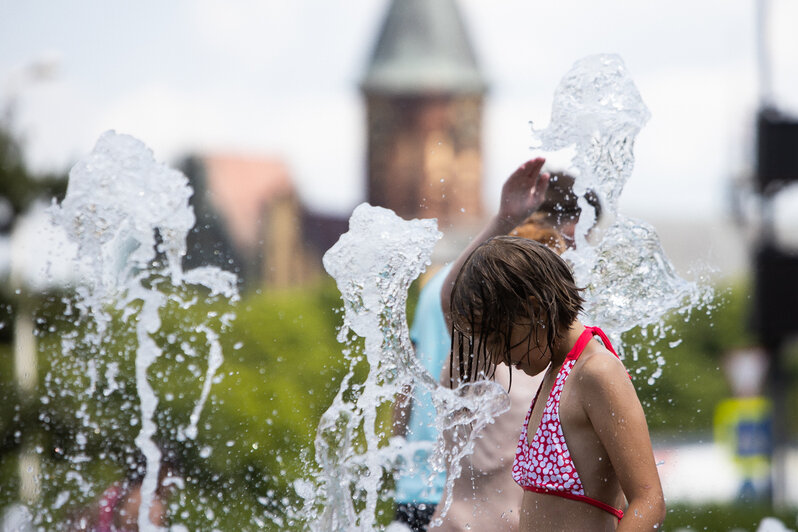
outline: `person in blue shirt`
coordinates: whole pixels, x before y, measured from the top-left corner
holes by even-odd
[[[427,525],[442,495],[445,482],[445,472],[435,472],[430,465],[427,451],[417,451],[413,456],[412,464],[402,464],[397,480],[395,490],[396,520],[409,526],[414,532],[426,530]],[[438,271],[423,287],[419,296],[410,333],[417,358],[424,368],[437,378],[449,356],[450,342],[440,302],[440,295],[442,284],[449,270],[448,266]],[[404,436],[408,442],[435,442],[438,435],[435,426],[436,411],[426,389],[419,387],[415,390],[415,400],[406,395],[399,398],[395,407],[395,426],[399,435]]]

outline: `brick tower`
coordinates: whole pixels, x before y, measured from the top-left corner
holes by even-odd
[[[438,218],[440,229],[445,229],[471,223],[482,216],[481,194],[482,166],[481,134],[483,101],[486,84],[479,70],[455,0],[392,0],[361,86],[367,104],[368,138],[367,196],[369,203],[389,208],[404,218]]]

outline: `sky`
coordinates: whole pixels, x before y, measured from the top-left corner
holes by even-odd
[[[152,148],[157,159],[172,164],[190,152],[221,150],[283,157],[294,175],[301,198],[316,211],[346,215],[365,198],[365,113],[359,86],[389,0],[138,0],[134,3],[109,0],[0,0],[0,110],[12,112],[13,127],[23,139],[29,164],[36,170],[64,170],[89,153],[100,134],[110,129],[134,135]],[[733,178],[749,176],[753,165],[754,116],[763,98],[797,110],[798,62],[798,40],[786,25],[798,17],[798,3],[782,0],[759,5],[755,0],[610,0],[599,2],[584,0],[459,0],[480,66],[490,86],[484,114],[485,200],[489,210],[497,203],[501,182],[521,162],[532,156],[529,121],[541,126],[549,121],[551,101],[558,82],[578,58],[599,53],[620,54],[652,115],[636,140],[636,168],[621,198],[621,211],[636,216],[712,219],[727,216],[729,184]],[[758,41],[757,7],[766,6],[766,39]],[[758,42],[766,42],[765,54],[758,53]],[[761,75],[762,65],[769,65],[770,76]]]

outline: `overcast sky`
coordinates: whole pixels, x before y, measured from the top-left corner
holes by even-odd
[[[347,215],[364,197],[364,106],[356,85],[363,74],[388,0],[138,0],[131,2],[104,0],[0,0],[0,103],[5,110],[13,102],[16,130],[22,133],[30,162],[36,169],[62,169],[90,151],[101,132],[110,129],[134,135],[154,149],[157,158],[170,163],[191,150],[230,150],[283,156],[291,168],[303,199],[315,209]],[[482,69],[490,84],[485,116],[486,202],[495,205],[501,180],[519,163],[532,155],[528,122],[548,123],[552,95],[561,77],[578,58],[597,53],[617,53],[623,58],[653,116],[636,141],[637,166],[622,198],[621,209],[632,215],[712,217],[724,216],[729,179],[751,169],[752,120],[759,101],[756,0],[610,0],[599,2],[584,0],[461,0],[460,4]],[[781,105],[798,107],[789,94],[798,92],[798,43],[786,25],[798,18],[798,2],[774,1],[768,25],[773,95]],[[58,64],[52,80],[35,80],[28,66],[43,61]]]

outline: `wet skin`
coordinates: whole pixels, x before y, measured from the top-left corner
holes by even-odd
[[[594,339],[588,343],[565,383],[561,396],[559,415],[569,450],[587,495],[617,508],[626,508],[624,493],[632,493],[636,496],[620,523],[613,515],[589,504],[547,494],[525,492],[520,515],[520,531],[584,530],[650,530],[664,512],[661,489],[642,408],[626,371],[620,361],[599,342]],[[547,369],[529,424],[528,437],[532,439],[540,422],[548,395],[565,358],[585,327],[578,320],[551,352],[535,346],[527,351],[528,342],[521,342],[529,329],[514,331],[510,361],[531,376]]]

